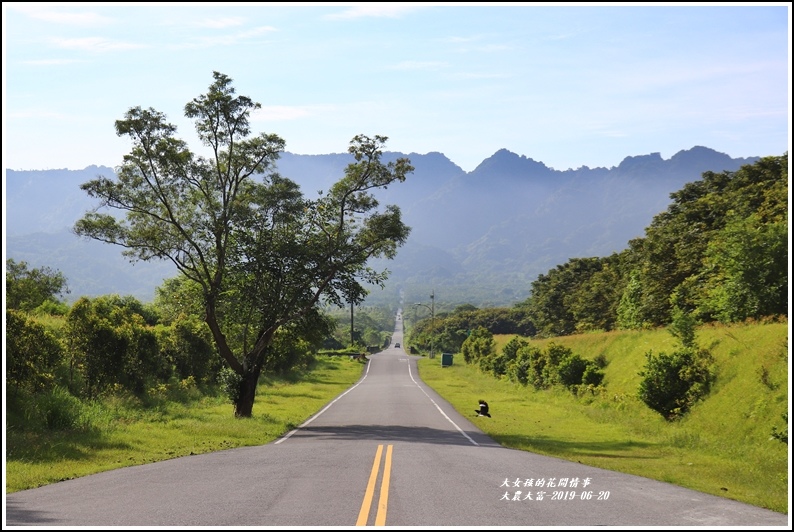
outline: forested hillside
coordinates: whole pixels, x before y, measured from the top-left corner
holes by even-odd
[[[533,282],[531,297],[524,303],[539,334],[549,336],[585,331],[650,327],[669,324],[674,310],[692,313],[699,322],[733,322],[765,316],[786,314],[788,307],[788,153],[778,157],[766,157],[735,172],[705,172],[700,180],[689,183],[671,195],[673,201],[665,212],[655,216],[644,237],[631,240],[625,250],[607,257],[574,259],[553,269]]]
[[[669,325],[675,313],[685,313],[698,323],[719,322],[728,323],[788,314],[788,153],[781,156],[763,158],[734,172],[705,172],[700,180],[689,183],[671,195],[673,200],[667,210],[655,216],[642,237],[630,240],[624,251],[607,256],[573,258],[541,275],[531,284],[531,295],[508,312],[519,326],[507,332],[502,321],[494,319],[494,309],[473,310],[466,307],[437,314],[432,330],[428,319],[418,323],[412,334],[413,342],[426,349],[431,336],[436,338],[437,349],[457,353],[469,332],[481,325],[495,334],[511,332],[549,337],[592,331],[650,328]]]

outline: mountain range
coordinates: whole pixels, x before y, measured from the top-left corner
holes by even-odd
[[[372,267],[391,270],[385,290],[374,287],[366,304],[395,304],[398,292],[408,301],[426,302],[432,293],[436,304],[451,306],[468,302],[477,306],[507,306],[528,298],[532,280],[574,257],[607,256],[626,248],[630,239],[641,237],[655,215],[667,209],[671,194],[687,183],[699,180],[704,171],[733,171],[761,157],[735,158],[700,145],[663,159],[659,153],[626,157],[618,166],[556,170],[530,158],[502,149],[483,161],[472,172],[466,172],[438,151],[425,154],[385,152],[384,161],[407,157],[415,169],[405,180],[375,193],[380,203],[400,205],[405,223],[413,228],[410,236],[393,261],[373,260]],[[66,300],[116,293],[149,302],[163,279],[177,274],[170,263],[128,263],[116,246],[81,239],[70,231],[77,219],[97,205],[80,188],[81,184],[100,175],[113,178],[115,172],[109,167],[91,166],[81,170],[6,170],[5,221],[6,257],[37,267],[46,266],[63,272],[70,290]],[[278,162],[279,173],[296,181],[309,198],[329,189],[352,160],[350,154],[301,155],[284,152]]]

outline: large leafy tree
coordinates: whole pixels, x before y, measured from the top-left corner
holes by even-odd
[[[411,230],[402,223],[399,207],[388,206],[380,211],[373,191],[403,180],[414,169],[406,158],[387,163],[380,161],[387,137],[356,136],[348,147],[355,160],[345,169],[345,175],[317,200],[305,199],[297,184],[275,172],[275,163],[286,143],[275,134],[250,135],[249,114],[261,106],[247,97],[236,95],[230,78],[216,71],[208,91],[185,105],[185,116],[193,120],[197,134],[210,153],[203,155],[192,152],[163,114],[153,109],[132,108],[116,124],[117,135],[129,137],[134,146],[117,172],[117,180],[100,177],[82,185],[82,189],[108,207],[125,213],[124,219],[96,211],[88,213],[74,226],[77,234],[122,246],[130,260],[168,259],[174,263],[183,276],[200,287],[204,318],[211,332],[220,356],[237,377],[232,393],[237,417],[251,417],[258,378],[280,333],[314,331],[322,320],[319,303],[345,304],[364,300],[366,283],[382,285],[387,273],[374,271],[366,265],[371,257],[392,258]]]

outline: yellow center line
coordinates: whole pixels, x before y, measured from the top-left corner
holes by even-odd
[[[377,449],[371,472],[356,524],[356,526],[367,526],[367,523],[373,498],[378,475],[381,457],[383,453],[383,445],[379,445]],[[388,493],[389,487],[393,445],[388,445],[385,460],[383,477],[381,483],[381,490],[379,498],[375,524],[379,526],[385,526],[388,501]]]
[[[356,526],[366,526],[370,508],[374,492],[381,457],[383,449],[383,445],[379,445],[376,454],[362,504],[356,524]]]
[[[392,456],[392,445],[388,445],[384,466],[384,473],[383,475],[377,513],[375,523],[376,526],[384,526],[386,522],[386,517],[388,502],[388,495],[390,479],[390,475]]]

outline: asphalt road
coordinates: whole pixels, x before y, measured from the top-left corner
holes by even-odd
[[[791,527],[787,515],[652,480],[516,450],[502,448],[417,378],[416,357],[407,355],[402,348],[391,347],[371,356],[362,379],[297,429],[268,445],[228,450],[120,469],[6,495],[5,528],[19,526],[63,527],[76,526],[115,527],[157,526],[340,527],[364,526],[469,527],[705,527],[726,526]],[[398,318],[391,344],[402,343],[402,323]],[[479,398],[472,394],[472,417]]]

